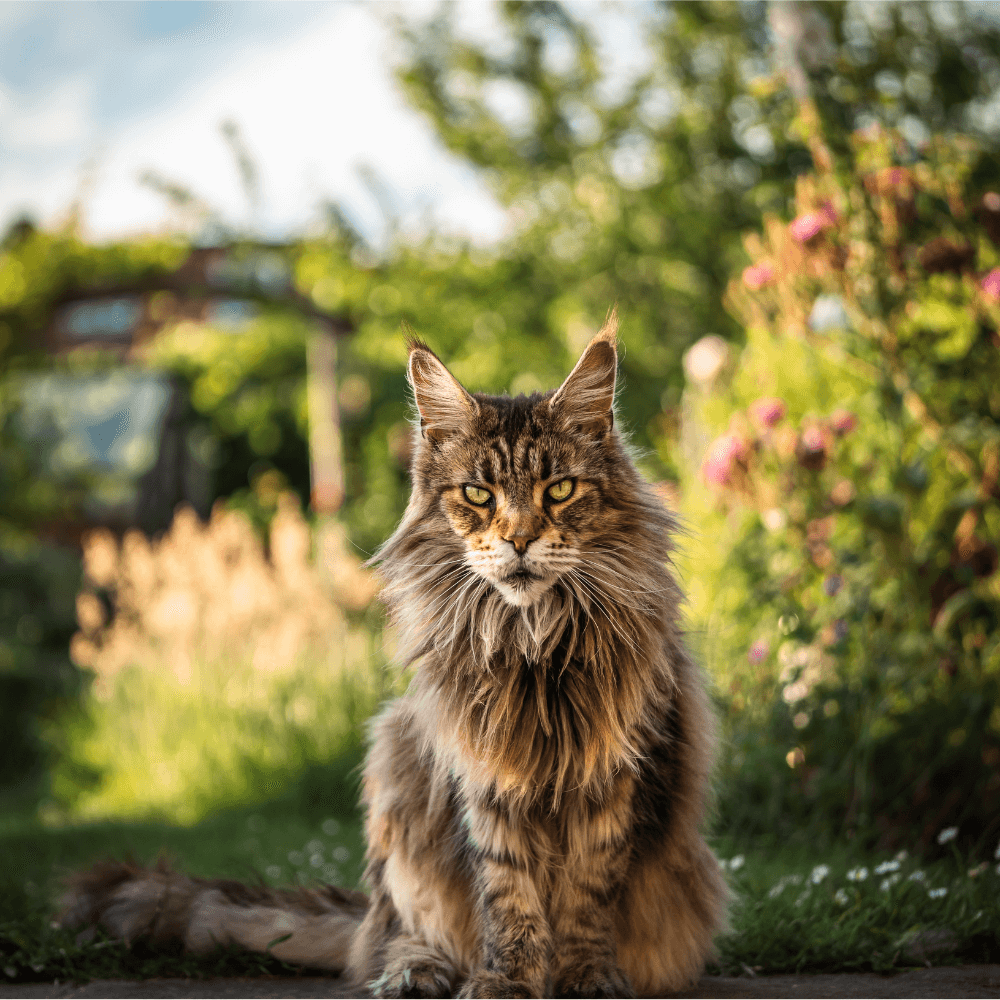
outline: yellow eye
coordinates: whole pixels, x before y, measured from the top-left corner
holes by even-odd
[[[569,479],[564,479],[554,484],[548,488],[548,494],[553,500],[560,501],[564,501],[572,494],[574,486],[573,480]]]
[[[464,490],[466,498],[472,503],[479,506],[486,505],[493,496],[488,490],[470,485],[465,485]]]

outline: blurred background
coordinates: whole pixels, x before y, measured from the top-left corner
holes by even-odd
[[[357,878],[356,772],[364,719],[403,684],[364,560],[393,528],[406,504],[410,430],[401,321],[411,323],[471,390],[518,393],[556,386],[616,301],[623,321],[621,415],[647,475],[687,526],[676,560],[689,598],[690,641],[710,675],[724,725],[715,829],[757,842],[832,839],[934,852],[941,828],[955,826],[964,849],[992,852],[1000,826],[1000,159],[1000,6],[993,3],[540,3],[7,3],[0,7],[0,606],[0,831],[155,821],[189,827],[238,809],[242,834],[229,848],[270,878]],[[287,828],[303,815],[340,840],[334,850],[267,847],[267,816]]]

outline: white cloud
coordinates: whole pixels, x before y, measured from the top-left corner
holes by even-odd
[[[396,194],[401,214],[409,221],[428,213],[446,229],[488,242],[501,234],[505,217],[475,174],[445,150],[425,121],[406,104],[390,75],[386,32],[368,6],[335,6],[300,33],[275,43],[258,40],[153,114],[124,129],[105,127],[96,173],[85,195],[85,217],[90,234],[100,239],[162,226],[168,213],[163,199],[138,184],[138,176],[147,169],[189,187],[234,223],[245,225],[251,221],[234,162],[218,128],[224,119],[235,119],[258,163],[262,199],[258,224],[267,235],[281,235],[305,228],[323,199],[344,200],[369,234],[377,234],[382,224],[377,204],[356,173],[358,165],[370,164]],[[54,158],[51,168],[38,172],[5,168],[0,176],[0,217],[9,217],[15,206],[36,205],[46,217],[64,207],[78,185],[79,166],[94,152],[98,129],[88,115],[85,87],[77,82],[47,96],[44,113],[25,104],[0,114],[6,131],[7,114],[20,124],[22,142],[67,136],[61,148],[73,146],[74,160]],[[34,134],[25,124],[36,115]]]
[[[9,154],[50,152],[77,145],[85,138],[92,113],[91,108],[92,87],[84,77],[76,77],[53,86],[40,93],[25,97],[0,83],[0,137]]]

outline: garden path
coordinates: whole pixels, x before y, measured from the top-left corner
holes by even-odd
[[[675,998],[890,998],[931,998],[1000,997],[1000,965],[971,965],[913,970],[888,977],[869,973],[738,977],[703,977],[694,990],[676,994]],[[368,996],[344,986],[338,979],[318,977],[285,978],[169,979],[136,981],[98,980],[85,985],[41,983],[0,986],[0,1000],[19,998],[81,998],[247,998],[343,998]]]

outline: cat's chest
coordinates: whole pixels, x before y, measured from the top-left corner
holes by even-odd
[[[528,802],[515,791],[506,792],[495,784],[485,787],[461,784],[453,779],[453,799],[465,818],[464,826],[475,842],[483,841],[501,852],[513,847],[540,870],[564,868],[567,864],[577,867],[588,864],[590,859],[626,849],[635,816],[634,803],[637,785],[634,775],[621,774],[599,790],[570,789],[556,799],[544,791]]]

